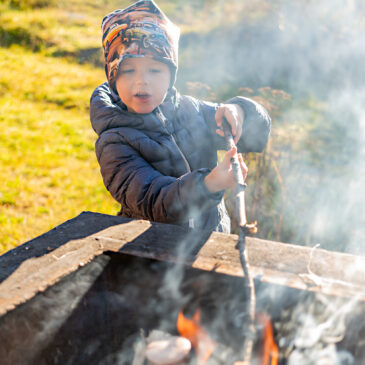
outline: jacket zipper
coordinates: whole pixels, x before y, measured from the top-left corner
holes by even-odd
[[[158,118],[166,131],[171,138],[176,147],[180,154],[185,164],[186,169],[189,174],[191,171],[190,165],[189,164],[185,156],[180,148],[177,143],[173,135],[170,133],[165,124],[165,121],[163,117],[161,112],[158,109],[158,112],[156,114]],[[194,228],[194,220],[193,218],[189,218],[189,228]]]

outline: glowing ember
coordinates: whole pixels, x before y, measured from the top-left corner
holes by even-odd
[[[262,313],[258,315],[258,320],[263,327],[263,335],[262,356],[262,360],[261,365],[278,365],[278,352],[279,354],[278,348],[274,340],[272,323],[268,315]]]
[[[205,330],[200,324],[200,310],[198,309],[195,313],[192,319],[189,319],[184,316],[182,312],[179,313],[177,321],[177,328],[181,336],[182,336],[190,340],[195,350],[197,357],[197,365],[204,365],[207,361],[213,352],[216,345],[214,341],[210,338],[208,334]]]

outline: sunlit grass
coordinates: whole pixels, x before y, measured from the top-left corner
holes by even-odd
[[[10,49],[0,49],[0,68],[7,71],[0,74],[0,121],[2,128],[0,139],[0,175],[2,183],[0,190],[0,249],[1,253],[42,233],[85,210],[89,210],[113,214],[118,211],[118,205],[106,191],[102,182],[94,151],[95,134],[90,126],[88,108],[90,95],[93,89],[104,80],[104,73],[91,67],[71,64],[61,60],[27,52],[17,46]]]

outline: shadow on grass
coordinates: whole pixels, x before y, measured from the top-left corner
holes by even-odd
[[[51,50],[47,53],[47,49],[56,45],[39,37],[26,29],[21,27],[9,28],[5,28],[0,25],[0,47],[8,48],[14,45],[19,45],[33,52],[39,52],[42,50],[46,50],[46,52],[49,56],[57,58],[63,58],[81,64],[89,64],[100,68],[104,67],[103,53],[101,47],[92,47],[80,49],[73,51],[69,51],[58,48],[55,50]]]
[[[81,49],[74,51],[67,51],[60,49],[55,51],[50,54],[52,57],[56,57],[65,58],[76,62],[80,64],[90,64],[96,67],[100,67],[100,68],[104,67],[104,62],[101,47],[92,47],[90,48]]]
[[[44,45],[44,41],[40,38],[23,28],[19,27],[14,28],[6,29],[0,26],[0,47],[9,47],[14,44],[16,44],[26,48],[34,52],[40,51]]]

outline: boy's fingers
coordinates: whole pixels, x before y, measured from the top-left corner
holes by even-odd
[[[216,122],[219,127],[222,127],[223,117],[225,117],[231,127],[233,137],[237,134],[237,124],[236,119],[232,113],[232,112],[229,107],[225,106],[227,105],[223,105],[218,108],[216,112],[215,117]]]
[[[242,134],[242,126],[244,118],[244,112],[242,108],[237,105],[233,104],[222,104],[217,110],[215,116],[216,122],[221,131],[222,127],[223,118],[224,116],[231,127],[233,138],[234,136],[234,143],[237,144]],[[220,136],[224,136],[225,133],[217,132]]]
[[[233,137],[234,136],[236,136],[237,132],[237,125],[236,120],[232,114],[230,113],[228,109],[225,109],[228,111],[224,113],[224,115],[227,121],[230,125],[231,127]]]
[[[238,127],[239,132],[236,134],[235,135],[233,131],[232,130],[232,134],[234,137],[234,142],[236,145],[241,135],[242,130],[240,129],[242,128]],[[216,129],[216,133],[221,136],[224,137],[224,133],[223,130],[219,129]]]
[[[241,164],[241,165],[245,167],[246,171],[247,170],[247,166],[244,161],[241,153],[239,154],[238,155],[239,160]]]
[[[237,147],[235,146],[234,147],[233,146],[229,152],[233,155],[230,157],[233,157],[237,152]]]
[[[231,147],[233,148],[228,151],[227,151],[222,161],[222,164],[227,168],[229,167],[231,162],[230,161],[232,157],[236,154],[237,150],[237,148],[235,147]]]
[[[237,132],[234,139],[234,142],[236,145],[241,136],[242,132],[242,128],[240,124],[238,122],[237,128]]]
[[[243,171],[243,172],[247,173],[248,172],[248,168],[244,161],[241,162],[241,167]]]
[[[242,155],[240,154],[238,154],[238,156],[240,164],[241,170],[243,174],[244,180],[246,177],[248,172],[248,168],[243,159]]]
[[[234,143],[237,144],[237,143],[240,138],[242,130],[243,129],[239,128],[239,132],[237,134],[234,138]],[[216,133],[221,136],[224,137],[224,132],[220,129],[216,129]]]
[[[224,109],[223,107],[219,107],[216,112],[215,117],[216,122],[219,127],[222,127],[222,122],[224,113]]]

